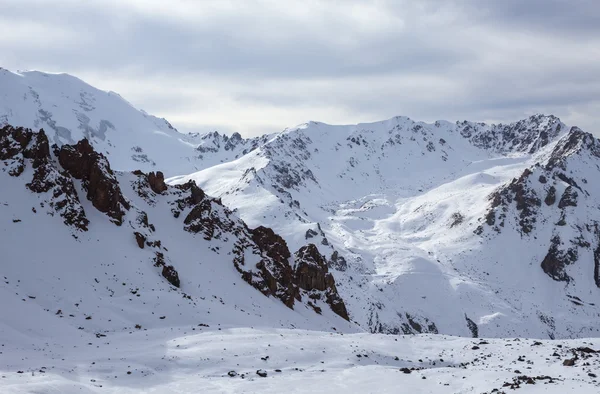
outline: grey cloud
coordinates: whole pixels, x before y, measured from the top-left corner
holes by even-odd
[[[268,132],[310,119],[346,123],[406,115],[430,121],[438,118],[509,121],[539,111],[558,115],[592,128],[600,95],[600,2],[589,0],[516,0],[382,1],[324,2],[306,3],[305,8],[288,10],[263,1],[243,2],[244,6],[209,11],[208,2],[197,2],[191,11],[172,12],[155,2],[157,9],[134,2],[60,1],[50,10],[46,2],[38,0],[3,1],[0,23],[6,26],[35,25],[37,31],[60,29],[62,39],[53,44],[38,45],[29,37],[7,41],[0,39],[0,49],[9,68],[36,68],[96,76],[91,82],[100,82],[102,88],[118,91],[137,105],[160,116],[172,114],[190,129],[196,124],[255,134],[263,127]],[[114,80],[118,86],[105,86],[105,80]],[[141,84],[153,86],[143,90]]]

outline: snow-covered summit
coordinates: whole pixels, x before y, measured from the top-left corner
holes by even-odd
[[[73,76],[66,74],[52,74],[35,71],[14,73],[3,68],[0,72],[0,126],[7,125],[25,127],[37,130],[43,128],[52,144],[62,145],[75,143],[86,137],[96,149],[109,157],[115,168],[126,170],[138,168],[146,171],[158,169],[170,174],[198,169],[193,163],[195,143],[185,134],[180,133],[165,119],[155,117],[137,109],[116,93],[99,90]]]

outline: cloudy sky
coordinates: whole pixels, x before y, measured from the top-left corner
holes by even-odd
[[[202,0],[0,0],[0,66],[16,71],[32,69],[73,74],[102,89],[116,91],[138,107],[169,120],[182,131],[233,130],[248,136],[271,132],[310,120],[341,124],[382,120],[399,114],[426,121],[441,119],[507,122],[538,112],[552,113],[591,132],[600,133],[600,0],[448,0],[380,1]]]

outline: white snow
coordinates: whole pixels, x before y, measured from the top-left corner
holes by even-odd
[[[536,180],[554,148],[569,128],[546,117],[513,125],[517,135],[558,123],[546,146],[537,139],[510,140],[500,126],[442,121],[429,124],[403,117],[367,124],[336,126],[313,122],[254,139],[217,134],[183,135],[167,122],[136,109],[115,93],[97,90],[71,75],[34,72],[13,73],[0,69],[0,123],[46,130],[52,144],[69,144],[85,137],[111,161],[124,195],[156,225],[156,233],[182,280],[180,291],[169,285],[153,265],[151,249],[139,249],[132,235],[133,210],[120,228],[92,206],[77,182],[80,199],[90,221],[89,232],[75,232],[23,185],[31,176],[31,168],[17,178],[0,169],[0,360],[0,391],[14,393],[157,392],[273,393],[288,392],[373,392],[458,393],[504,391],[516,376],[551,376],[554,382],[521,383],[521,392],[598,392],[598,354],[564,367],[562,361],[573,356],[569,349],[585,345],[600,350],[599,292],[592,275],[597,238],[583,238],[594,247],[580,250],[577,263],[568,267],[571,283],[554,281],[539,268],[555,233],[570,241],[587,225],[600,204],[597,157],[580,153],[568,161],[569,176],[586,181],[577,207],[568,207],[569,223],[558,227],[559,211],[542,203],[534,231],[526,236],[518,232],[512,207],[501,233],[474,234],[490,207],[489,195],[533,167]],[[144,200],[133,188],[136,177],[127,171],[138,169],[167,173],[171,186],[193,180],[211,196],[218,197],[252,228],[263,224],[284,237],[292,253],[311,241],[329,260],[336,251],[348,264],[329,268],[352,321],[347,322],[325,307],[321,316],[301,302],[292,311],[277,299],[266,297],[242,280],[232,263],[232,239],[210,240],[182,231],[182,218],[174,219],[166,199]],[[531,181],[529,186],[543,196],[548,186]],[[473,339],[469,320],[477,325],[478,335],[497,339]],[[559,199],[569,184],[559,182],[556,193]],[[399,335],[418,331],[444,334]],[[256,370],[267,371],[267,378],[257,376]],[[418,368],[406,374],[401,368]]]

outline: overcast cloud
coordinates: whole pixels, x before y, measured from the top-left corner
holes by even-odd
[[[331,1],[241,0],[237,1],[145,0],[0,0],[0,66],[13,70],[33,69],[73,74],[102,89],[116,91],[138,107],[169,120],[182,131],[206,131],[210,129],[237,131],[246,136],[276,131],[310,120],[344,124],[380,120],[401,114],[424,122],[440,119],[502,122],[513,121],[538,112],[555,114],[568,123],[600,135],[597,119],[600,112],[600,0],[499,0]]]

